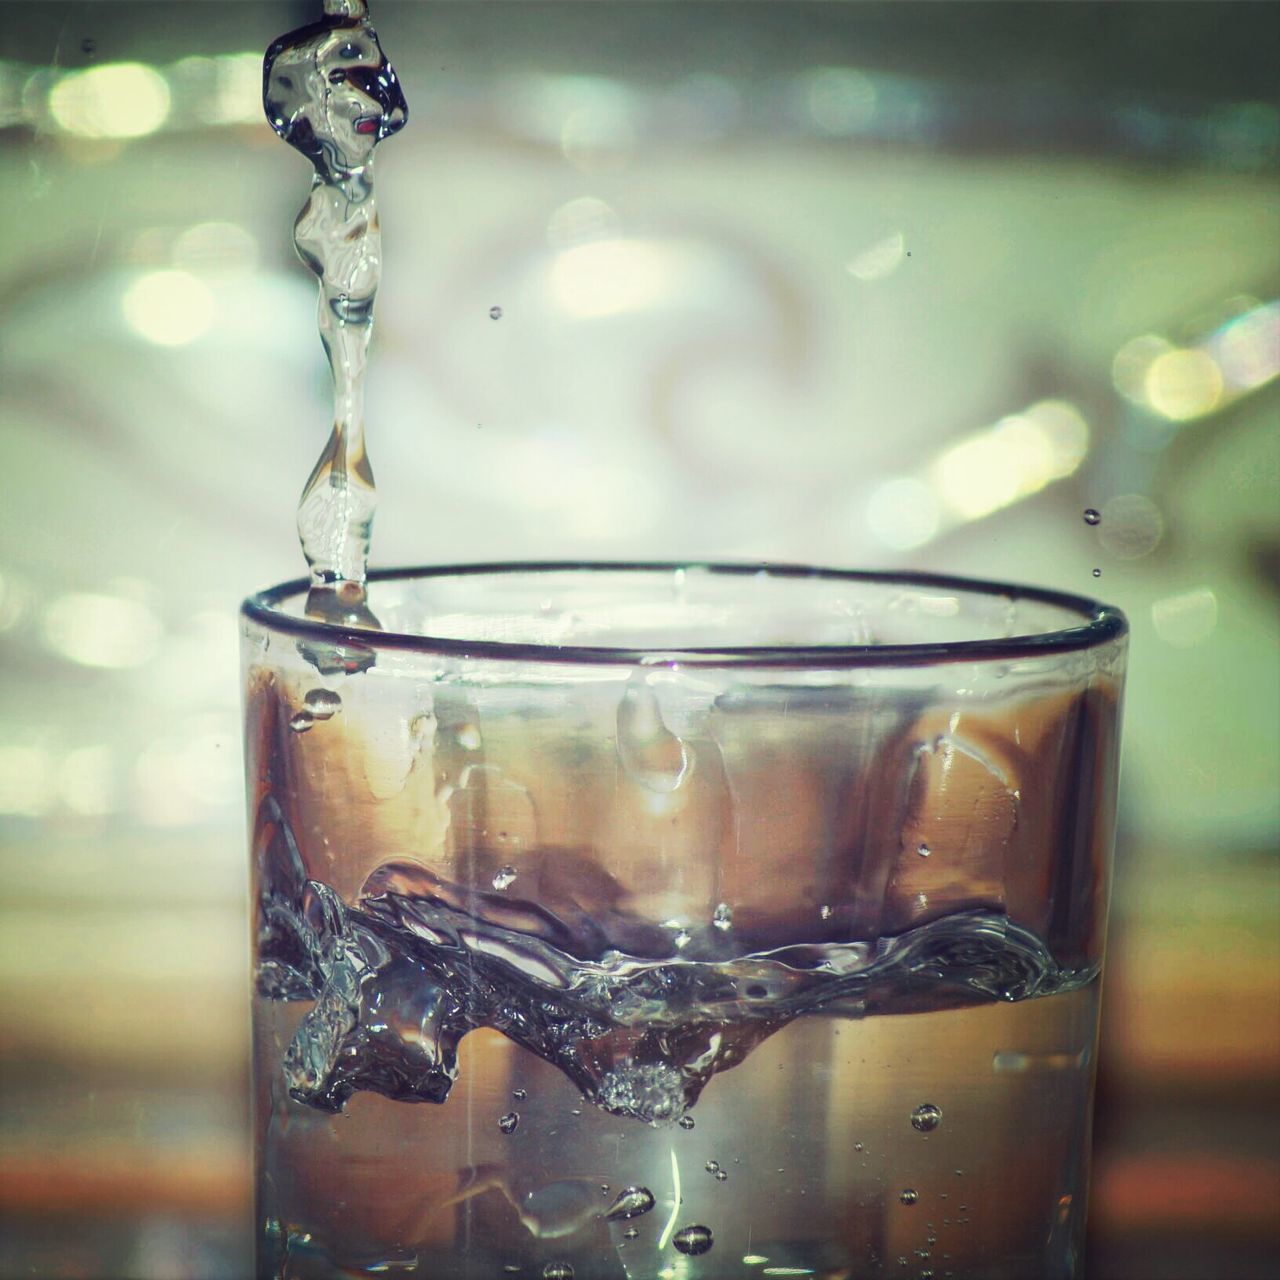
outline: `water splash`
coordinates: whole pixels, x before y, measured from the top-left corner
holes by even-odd
[[[264,59],[263,100],[266,117],[277,134],[311,161],[314,171],[311,191],[295,222],[294,239],[299,256],[319,281],[319,330],[335,384],[333,430],[304,488],[297,515],[299,538],[312,573],[307,614],[345,625],[375,627],[379,624],[364,602],[368,553],[376,496],[364,438],[363,385],[375,299],[381,273],[381,237],[374,185],[374,153],[377,143],[399,131],[407,120],[407,107],[395,73],[368,18],[366,0],[325,0],[323,18],[276,39]]]

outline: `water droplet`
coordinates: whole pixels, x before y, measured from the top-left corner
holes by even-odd
[[[919,1132],[929,1132],[937,1128],[942,1117],[942,1113],[939,1107],[931,1103],[925,1103],[916,1107],[911,1114],[911,1124]]]
[[[303,710],[294,715],[289,722],[289,726],[292,731],[296,733],[302,733],[312,729],[314,722],[314,717],[309,711]]]
[[[492,320],[498,320],[502,318],[503,312],[502,307],[498,305],[490,306],[489,315]]]
[[[677,1231],[674,1236],[672,1242],[677,1250],[687,1255],[696,1256],[706,1253],[712,1248],[714,1241],[713,1233],[708,1227],[695,1224]]]
[[[682,949],[691,941],[691,934],[686,930],[682,928],[674,935],[673,941],[677,949]]]
[[[679,1127],[685,1130],[692,1130],[695,1126],[695,1122],[693,1116],[685,1115],[678,1121]]]
[[[1092,576],[1096,578],[1101,578],[1101,568],[1094,568],[1092,571]]]
[[[639,1233],[638,1229],[634,1227],[630,1227],[623,1232],[624,1239],[632,1240],[638,1237]]]
[[[731,907],[725,903],[721,902],[716,907],[714,911],[712,921],[715,928],[723,932],[731,929],[733,924],[733,912]]]
[[[705,1164],[705,1168],[708,1173],[716,1173],[721,1168],[716,1160],[708,1160]]]
[[[566,1262],[550,1262],[544,1266],[542,1273],[543,1280],[573,1280],[575,1273],[572,1265]]]
[[[342,699],[336,692],[321,688],[309,690],[304,699],[305,709],[310,713],[313,720],[318,721],[328,720],[342,708]]]
[[[481,745],[481,736],[477,727],[469,722],[459,726],[455,732],[455,738],[459,746],[468,751],[477,751]]]
[[[827,904],[822,904],[819,909],[820,918],[824,920],[831,918],[832,914],[832,908]]]
[[[919,1198],[918,1192],[912,1188],[906,1188],[900,1194],[899,1199],[902,1204],[908,1206],[916,1204]]]
[[[515,1112],[508,1112],[499,1118],[498,1125],[501,1131],[505,1134],[510,1134],[514,1132],[518,1126],[520,1121],[519,1114]]]
[[[88,56],[93,56],[96,52],[97,47],[95,39],[86,36],[81,42],[81,51]]]
[[[512,1091],[512,1096],[515,1101],[523,1101],[527,1099],[528,1095],[526,1090],[522,1088],[517,1088]]]
[[[714,1173],[716,1180],[722,1182],[727,1181],[728,1175],[726,1171],[721,1168]]]
[[[624,1221],[644,1215],[655,1207],[655,1197],[646,1187],[628,1186],[619,1193],[605,1215],[607,1221]]]
[[[931,849],[927,843],[921,842],[917,847],[917,853],[922,857],[929,857],[931,853]]]
[[[669,730],[663,720],[655,692],[647,683],[643,673],[637,672],[628,682],[616,712],[616,747],[619,761],[627,774],[648,791],[665,794],[675,792],[683,783],[689,771],[691,753],[684,742]]]
[[[856,1142],[854,1145],[854,1150],[857,1152],[861,1152],[865,1150],[863,1142]]]
[[[1099,524],[1101,520],[1101,515],[1099,511],[1093,508],[1086,508],[1083,513],[1083,518],[1086,524],[1091,526],[1095,526]]]
[[[517,871],[513,866],[505,865],[496,872],[491,880],[494,890],[501,892],[507,890],[517,878]]]

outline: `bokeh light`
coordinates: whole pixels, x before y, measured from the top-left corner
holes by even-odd
[[[1153,602],[1150,608],[1152,624],[1158,636],[1167,643],[1178,648],[1189,648],[1209,638],[1215,630],[1218,620],[1218,604],[1215,592],[1207,586],[1200,586],[1188,591],[1164,597]]]
[[[179,346],[188,344],[206,333],[215,321],[216,307],[212,293],[202,281],[188,272],[177,270],[163,270],[146,274],[132,284],[121,299],[124,316],[130,328],[149,342],[162,346]]]
[[[43,620],[44,635],[50,649],[75,664],[106,669],[122,669],[144,665],[155,653],[161,634],[160,621],[144,603],[123,596],[91,593],[70,593],[57,598],[48,607]]]
[[[1217,407],[1223,392],[1222,373],[1212,355],[1199,348],[1175,348],[1157,355],[1147,368],[1143,382],[1146,402],[1159,415],[1175,422],[1188,421],[1205,415]]]
[[[58,81],[50,94],[49,109],[54,121],[65,132],[84,138],[115,139],[140,137],[154,132],[164,124],[170,109],[170,91],[164,76],[153,67],[138,63],[112,63],[68,74]]]

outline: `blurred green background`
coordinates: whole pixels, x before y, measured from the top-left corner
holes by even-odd
[[[375,564],[547,557],[725,557],[954,572],[1095,593],[1127,610],[1133,627],[1116,885],[1100,1076],[1089,1273],[1098,1280],[1270,1276],[1280,1269],[1280,654],[1276,609],[1280,578],[1280,122],[1275,73],[1280,7],[1242,4],[381,3],[373,15],[411,103],[410,128],[382,150],[379,171],[386,265],[368,395],[369,448],[380,489]],[[315,16],[319,3],[46,3],[0,4],[0,956],[0,1276],[239,1277],[247,1273],[247,941],[235,609],[244,593],[301,571],[292,508],[329,427],[312,280],[293,257],[289,231],[309,174],[260,118],[260,53],[274,36]]]

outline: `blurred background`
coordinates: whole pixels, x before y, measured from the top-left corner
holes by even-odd
[[[1280,124],[1275,75],[1280,6],[1237,4],[376,3],[373,16],[410,100],[410,127],[379,153],[385,265],[368,394],[368,444],[380,491],[375,564],[545,557],[717,557],[956,572],[1094,593],[1126,609],[1133,627],[1112,939],[1105,1001],[1090,1250],[1094,1280],[1273,1276],[1280,1265],[1280,430]],[[260,117],[260,54],[273,37],[316,16],[320,3],[0,3],[0,1259],[0,1276],[241,1277],[248,1273],[247,938],[235,607],[246,592],[302,572],[293,508],[330,424],[312,280],[293,256],[290,229],[310,174]]]

